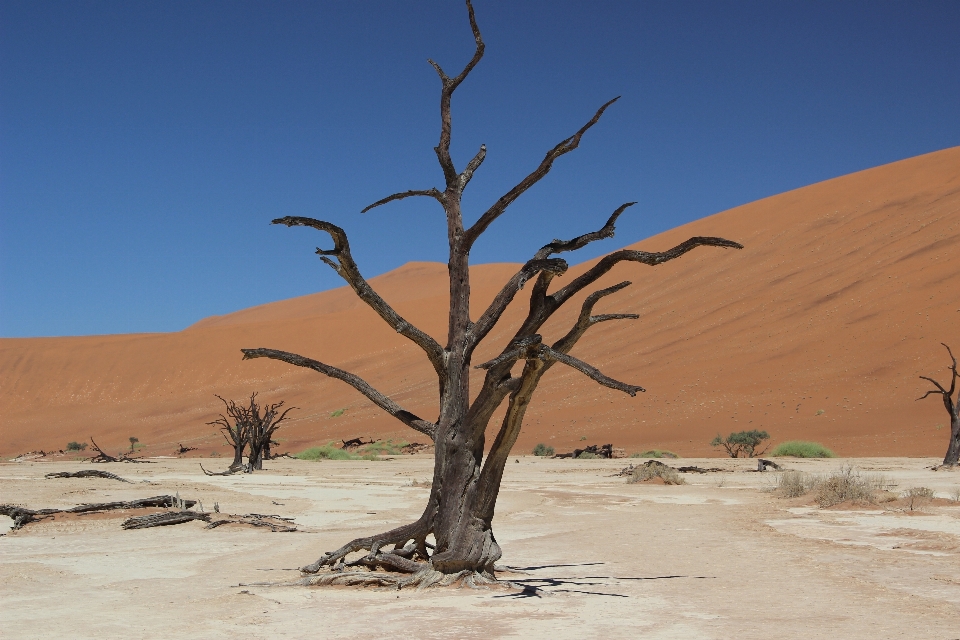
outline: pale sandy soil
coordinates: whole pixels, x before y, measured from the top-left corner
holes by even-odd
[[[377,462],[271,462],[267,471],[250,476],[205,477],[194,460],[162,460],[152,465],[115,464],[99,466],[134,481],[134,485],[99,479],[43,479],[45,473],[93,466],[66,462],[0,464],[0,502],[40,508],[171,494],[200,499],[208,512],[216,501],[223,512],[277,514],[295,518],[302,532],[288,533],[225,527],[206,531],[201,522],[139,531],[121,530],[122,514],[50,519],[0,537],[0,634],[4,637],[265,638],[492,638],[507,637],[592,638],[959,638],[960,631],[960,503],[940,499],[910,513],[899,504],[820,510],[804,499],[782,499],[771,493],[776,474],[749,473],[752,461],[685,459],[682,463],[724,467],[728,473],[686,477],[687,486],[629,485],[614,475],[627,461],[570,461],[522,457],[507,470],[494,527],[504,553],[502,564],[528,572],[511,576],[527,589],[483,591],[432,589],[426,592],[240,585],[249,582],[293,580],[296,567],[358,535],[378,532],[416,518],[428,492],[412,482],[429,478],[433,460],[425,455]],[[960,472],[930,471],[935,459],[871,458],[850,460],[788,461],[786,466],[821,474],[851,463],[865,473],[882,473],[893,492],[926,485],[947,499],[960,489]]]

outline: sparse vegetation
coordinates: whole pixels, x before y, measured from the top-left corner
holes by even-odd
[[[336,410],[331,413],[330,416],[332,418],[338,417],[344,414],[346,409],[345,408],[341,408],[341,409]]]
[[[394,442],[393,440],[387,440],[385,441],[378,441],[365,445],[358,449],[356,453],[364,456],[400,455],[402,453],[401,449],[410,443],[403,441]]]
[[[851,467],[843,467],[838,471],[817,481],[814,486],[815,496],[816,501],[820,507],[828,507],[848,501],[874,503],[874,487]]]
[[[326,445],[309,448],[295,455],[297,459],[314,461],[325,460],[378,460],[377,454],[371,453],[354,453],[336,446],[332,441]]]
[[[596,454],[589,451],[582,451],[577,457],[577,459],[597,459],[601,457]]]
[[[816,483],[816,479],[798,471],[787,471],[778,475],[776,489],[782,496],[789,498],[799,497],[809,492]]]
[[[130,446],[130,451],[132,452],[134,451],[136,446],[139,441],[137,437],[135,437],[131,436],[130,438],[129,436]]]
[[[587,436],[583,435],[585,436],[581,436],[580,441],[584,441],[587,440]]]
[[[627,480],[628,484],[638,483],[658,477],[662,479],[664,484],[673,485],[678,485],[685,484],[685,480],[676,469],[664,464],[652,461],[638,466],[632,470]]]
[[[820,458],[831,458],[836,457],[832,451],[819,443],[803,441],[790,441],[779,444],[770,455],[774,457]]]
[[[768,440],[770,437],[766,431],[752,430],[732,433],[724,440],[719,434],[709,443],[714,447],[722,446],[731,458],[743,457],[752,458],[758,455],[765,453],[766,448],[758,452],[756,449],[761,445],[764,440]]]
[[[919,507],[921,503],[928,500],[932,500],[935,496],[934,490],[927,487],[913,487],[902,493],[902,497],[907,501],[910,510],[913,511],[915,507]]]
[[[642,452],[633,453],[630,457],[633,458],[671,458],[675,459],[680,457],[680,456],[672,452],[665,450],[659,450],[655,449]]]
[[[80,443],[72,441],[67,444],[66,449],[68,451],[82,451],[86,449],[88,445],[84,442]]]
[[[535,456],[547,457],[555,455],[555,451],[552,446],[548,446],[542,443],[538,443],[534,448],[532,452]]]
[[[953,492],[951,495],[951,499],[955,502],[956,502],[960,503],[960,487],[957,487]]]

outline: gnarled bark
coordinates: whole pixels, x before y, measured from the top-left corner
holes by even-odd
[[[431,493],[421,517],[414,522],[377,535],[358,538],[301,569],[306,574],[322,574],[304,579],[307,584],[382,584],[426,586],[456,582],[481,584],[491,580],[501,552],[491,526],[506,459],[520,432],[528,405],[544,374],[557,363],[574,368],[601,385],[634,396],[644,388],[613,379],[569,352],[590,328],[602,322],[637,319],[637,314],[593,314],[596,302],[631,285],[628,281],[587,295],[577,320],[567,333],[552,343],[545,342],[539,330],[558,309],[622,261],[656,266],[702,246],[742,248],[740,244],[722,238],[694,237],[665,252],[623,250],[612,253],[563,287],[550,294],[550,283],[567,271],[567,261],[552,256],[581,248],[592,242],[614,236],[616,220],[633,202],[619,206],[600,229],[566,241],[556,240],[542,247],[507,283],[475,323],[470,320],[469,252],[477,239],[515,201],[548,173],[557,159],[577,148],[586,132],[597,123],[616,98],[602,105],[582,127],[548,151],[540,164],[467,227],[461,211],[461,194],[486,156],[484,145],[459,173],[449,152],[452,133],[451,102],[453,93],[484,55],[484,45],[471,3],[467,0],[468,15],[476,46],[472,59],[456,77],[449,77],[436,62],[430,61],[440,77],[440,140],[435,150],[444,180],[444,188],[410,190],[387,196],[363,210],[408,197],[423,196],[435,199],[444,209],[448,241],[449,305],[447,339],[444,347],[400,316],[370,287],[353,259],[345,230],[331,223],[292,215],[272,221],[276,224],[311,227],[330,235],[334,248],[316,251],[389,326],[421,347],[438,376],[439,410],[435,423],[416,416],[354,374],[305,356],[266,348],[242,349],[245,359],[265,357],[308,368],[348,384],[402,423],[430,437],[435,446],[435,462]],[[480,391],[470,403],[469,372],[474,351],[501,319],[505,310],[531,280],[528,315],[498,356],[479,366],[486,371]],[[507,405],[502,424],[484,461],[485,429],[493,414],[505,401]],[[379,567],[413,575],[401,577],[372,570]],[[523,360],[522,372],[513,376],[512,369]],[[366,552],[359,560],[348,555]]]

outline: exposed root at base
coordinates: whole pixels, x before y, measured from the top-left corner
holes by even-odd
[[[511,589],[523,588],[511,582],[500,581],[491,575],[466,569],[454,574],[445,574],[426,565],[422,569],[412,575],[392,572],[363,570],[345,571],[332,570],[306,576],[294,582],[272,583],[268,582],[252,583],[244,583],[238,586],[351,586],[388,588],[397,590],[414,588],[418,591],[433,587],[466,587],[485,590],[496,587]]]

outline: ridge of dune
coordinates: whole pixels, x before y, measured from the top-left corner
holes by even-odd
[[[694,235],[719,235],[745,244],[743,251],[702,248],[657,268],[622,263],[597,283],[596,289],[630,279],[634,285],[602,301],[596,312],[638,312],[639,321],[606,323],[591,329],[572,352],[613,377],[648,388],[635,399],[599,386],[572,370],[554,366],[535,396],[515,451],[526,452],[539,441],[570,451],[586,436],[588,445],[610,442],[632,451],[662,447],[687,456],[716,454],[707,444],[715,434],[754,428],[768,430],[774,442],[795,439],[818,440],[843,455],[943,455],[947,439],[945,410],[937,400],[914,401],[928,388],[918,375],[944,376],[947,360],[941,341],[960,349],[960,146],[828,180],[727,210],[636,243],[631,248],[662,251]],[[214,393],[239,399],[256,390],[268,401],[283,399],[302,409],[278,432],[282,452],[355,435],[422,440],[343,383],[273,361],[240,361],[240,347],[270,347],[297,352],[357,373],[409,410],[429,418],[436,414],[436,380],[418,348],[393,332],[345,287],[204,319],[178,333],[52,338],[0,339],[0,454],[57,448],[92,435],[108,450],[122,448],[130,435],[138,437],[149,453],[165,454],[179,442],[199,447],[202,454],[227,451],[220,436],[206,424],[219,411]],[[409,263],[370,282],[406,318],[440,340],[446,334],[447,274],[443,263]],[[474,316],[516,270],[515,264],[491,264],[471,268]],[[477,353],[478,362],[498,351],[526,310],[522,293]],[[564,332],[576,316],[583,293],[543,327],[545,340]],[[590,267],[596,260],[571,267],[560,285]]]

